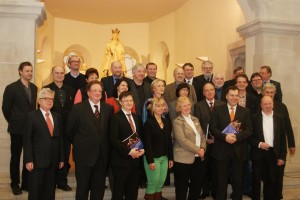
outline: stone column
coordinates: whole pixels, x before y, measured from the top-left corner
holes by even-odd
[[[36,50],[35,46],[36,34],[36,28],[41,25],[45,18],[44,5],[43,3],[32,0],[0,0],[0,69],[1,73],[0,84],[0,100],[2,105],[3,92],[6,86],[10,83],[15,81],[19,78],[17,69],[19,64],[24,61],[29,61],[35,66],[35,54]],[[5,174],[9,175],[10,147],[10,138],[7,132],[7,124],[2,113],[0,116],[0,153],[1,157],[0,164],[0,174]]]
[[[259,70],[260,66],[265,65],[271,66],[273,73],[271,78],[281,83],[283,94],[283,102],[287,105],[290,115],[295,136],[296,147],[298,147],[297,141],[299,141],[300,127],[300,116],[299,118],[300,107],[298,101],[300,98],[299,88],[300,82],[300,28],[300,21],[298,15],[299,2],[287,0],[288,1],[248,0],[239,0],[247,21],[245,25],[238,27],[237,30],[245,40],[246,44],[246,63],[247,69],[251,69],[246,73],[250,75],[251,73]],[[297,149],[295,157],[287,156],[287,164],[286,171],[293,171],[299,169],[300,163],[300,149]]]

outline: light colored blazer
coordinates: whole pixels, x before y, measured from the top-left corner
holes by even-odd
[[[191,126],[187,123],[182,115],[178,115],[173,122],[173,129],[174,143],[173,147],[174,157],[174,161],[177,162],[187,164],[192,164],[199,149],[199,148],[196,144],[196,135],[193,130]],[[198,118],[191,116],[191,118],[194,123],[196,128],[200,134],[201,140],[200,148],[206,149],[206,143],[205,136],[202,129],[200,124]]]
[[[177,99],[176,94],[176,89],[177,87],[175,82],[168,84],[165,88],[165,90],[163,96],[166,101],[169,102],[173,101]],[[189,97],[192,102],[191,102],[193,106],[196,102],[197,104],[197,98],[195,90],[193,86],[193,85],[188,84],[190,85],[189,86],[190,90]]]

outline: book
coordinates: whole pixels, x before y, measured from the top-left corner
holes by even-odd
[[[237,120],[232,122],[226,127],[225,127],[223,131],[222,132],[222,133],[227,134],[233,134],[231,133],[238,134],[240,131],[241,122],[240,124]]]
[[[137,132],[135,132],[121,142],[129,149],[138,148],[136,149],[140,150],[144,148],[144,146]]]
[[[207,124],[206,135],[206,140],[209,139],[213,139],[213,138],[210,131],[209,130],[209,124]]]

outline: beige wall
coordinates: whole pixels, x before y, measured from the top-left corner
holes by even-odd
[[[236,31],[236,27],[240,26],[245,22],[243,14],[237,1],[229,0],[201,0],[190,0],[173,13],[163,17],[150,23],[150,55],[154,54],[154,46],[162,40],[165,40],[170,49],[171,54],[170,58],[171,60],[168,72],[172,72],[176,63],[182,63],[189,62],[194,63],[196,75],[201,73],[200,67],[201,61],[194,59],[199,56],[208,56],[211,61],[214,62],[215,67],[214,71],[223,73],[225,74],[227,66],[227,45],[242,39]],[[168,73],[167,83],[173,81],[172,73]]]

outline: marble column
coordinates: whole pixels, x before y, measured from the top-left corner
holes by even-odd
[[[255,19],[237,28],[237,30],[246,42],[246,63],[247,69],[253,69],[247,72],[247,74],[251,74],[251,73],[259,70],[260,66],[265,65],[271,66],[273,74],[271,79],[278,81],[281,83],[283,94],[283,102],[287,105],[290,115],[295,136],[296,144],[296,148],[298,145],[300,130],[300,116],[299,118],[300,106],[298,102],[300,98],[299,88],[300,82],[299,75],[300,77],[300,21],[283,20],[280,12],[279,12],[276,20],[270,17],[266,16],[260,19]],[[298,148],[295,156],[287,156],[287,164],[286,171],[295,171],[300,165],[300,153]]]
[[[36,50],[35,46],[36,36],[36,28],[41,25],[45,18],[44,5],[43,3],[32,0],[0,0],[0,70],[1,74],[0,83],[0,100],[2,105],[3,93],[6,86],[10,83],[15,81],[19,78],[17,69],[19,64],[24,61],[29,61],[35,66],[35,54]],[[10,138],[7,132],[7,123],[4,118],[3,113],[0,116],[0,153],[1,157],[0,162],[0,174],[9,174],[10,148]]]

